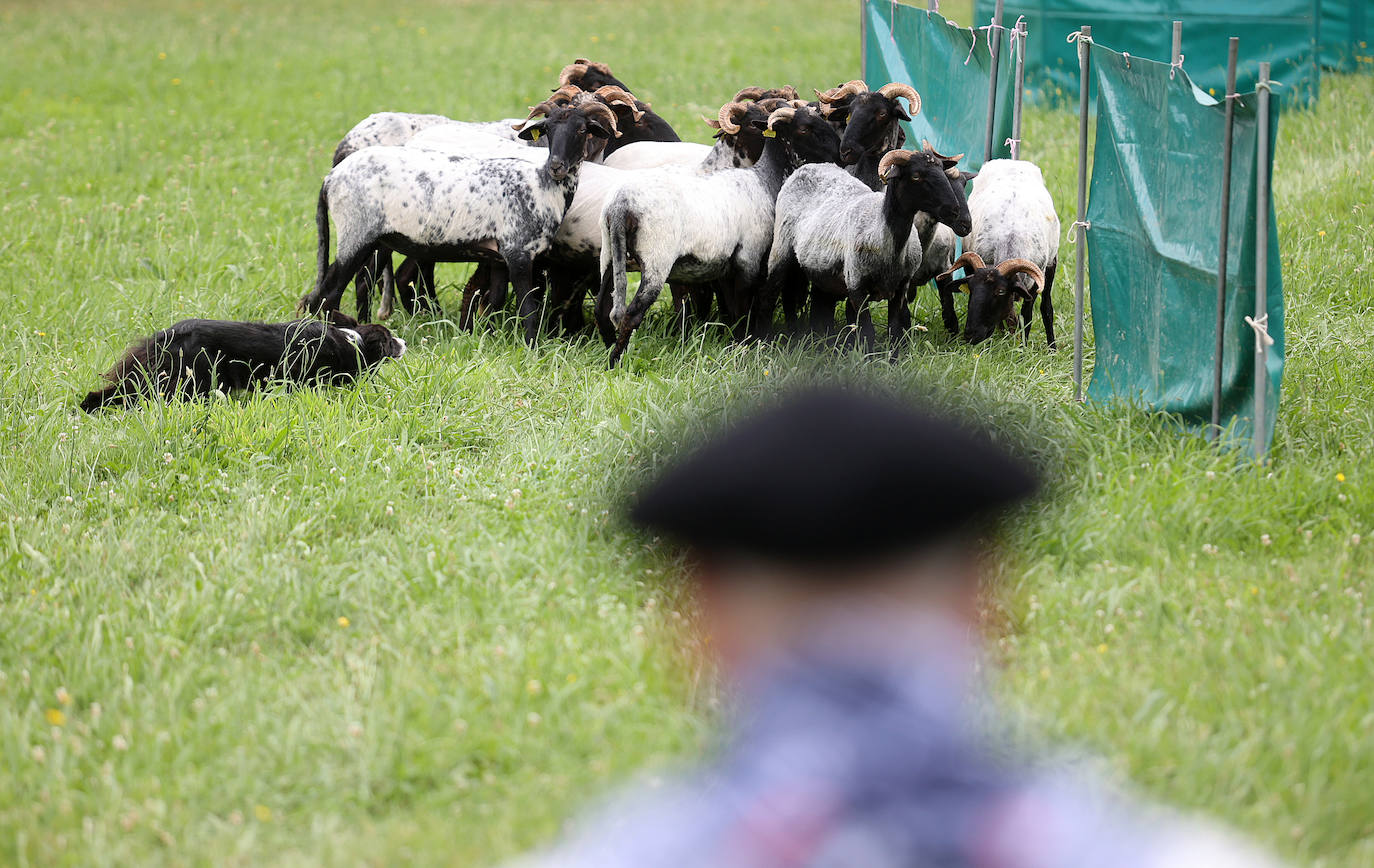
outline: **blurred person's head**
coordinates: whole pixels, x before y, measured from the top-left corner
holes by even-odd
[[[632,505],[631,519],[685,547],[711,648],[729,670],[747,669],[757,661],[820,641],[881,649],[935,624],[973,625],[987,534],[1009,507],[1031,496],[1039,484],[1032,469],[975,429],[895,398],[830,387],[797,392],[720,433],[661,475]]]

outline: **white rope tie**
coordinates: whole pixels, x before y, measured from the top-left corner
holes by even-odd
[[[993,30],[1007,31],[1006,27],[996,21],[995,17],[990,19],[990,24],[977,28],[984,31],[989,52],[991,53],[992,49]]]
[[[1279,81],[1270,79],[1272,80],[1256,83],[1256,91],[1261,90],[1260,89],[1272,92],[1273,87],[1282,87],[1283,83]]]
[[[972,38],[971,45],[967,56],[964,65],[967,66],[971,60],[972,56],[976,49],[977,43],[977,33],[973,27],[968,28]],[[949,23],[953,26],[953,21]]]
[[[1274,338],[1270,336],[1267,330],[1268,317],[1267,313],[1262,315],[1257,319],[1247,315],[1243,321],[1254,330],[1256,339],[1256,354],[1261,353],[1263,348],[1271,346],[1275,343]]]
[[[934,0],[933,9],[929,3],[927,6],[927,18],[929,18],[932,12],[936,14],[940,14],[939,5],[939,0]]]
[[[1237,93],[1228,93],[1225,97],[1226,100],[1230,100],[1234,99],[1241,107],[1245,106],[1244,102],[1240,99],[1241,94]]]
[[[1125,68],[1129,70],[1131,67],[1131,58],[1129,52],[1124,52],[1123,50],[1122,54],[1125,64]]]
[[[1065,41],[1071,44],[1080,42],[1089,45],[1094,44],[1093,39],[1078,29],[1069,33]]]
[[[1007,138],[1003,144],[1010,149],[1012,159],[1018,159],[1019,147],[1021,143],[1021,139],[1017,138]]]
[[[1181,51],[1177,58],[1178,59],[1170,63],[1170,77],[1172,81],[1174,79],[1178,71],[1182,70],[1185,56]]]
[[[1091,221],[1076,221],[1070,226],[1071,231],[1069,237],[1070,244],[1077,243],[1080,237],[1085,237],[1085,232],[1091,228]]]

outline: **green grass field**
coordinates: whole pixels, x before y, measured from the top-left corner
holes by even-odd
[[[829,85],[858,73],[857,17],[851,3],[631,2],[202,2],[19,0],[0,9],[0,294],[5,306],[0,398],[0,864],[489,864],[555,835],[563,819],[642,765],[692,755],[708,742],[717,695],[692,652],[691,614],[671,554],[623,530],[611,512],[619,486],[654,457],[657,432],[682,415],[706,424],[725,399],[767,394],[816,365],[896,384],[926,383],[976,402],[1010,442],[1034,438],[1052,468],[1054,497],[1012,528],[989,628],[1003,695],[1051,737],[1090,748],[1152,796],[1219,816],[1301,864],[1374,866],[1374,662],[1370,647],[1374,561],[1374,79],[1328,76],[1316,110],[1283,117],[1275,178],[1288,312],[1288,364],[1272,462],[1260,467],[1134,412],[1071,402],[1071,354],[1003,338],[973,349],[946,341],[932,297],[923,297],[916,321],[930,327],[897,366],[773,347],[733,347],[714,329],[680,340],[660,315],[639,333],[623,368],[608,373],[599,341],[522,346],[509,325],[463,335],[445,321],[398,318],[414,352],[353,389],[284,391],[86,418],[73,407],[130,338],[188,316],[285,319],[313,278],[315,194],[339,135],[372,110],[405,109],[479,119],[512,115],[547,91],[561,66],[580,54],[604,60],[690,138],[707,140],[701,120],[744,84]],[[1030,110],[1025,155],[1044,166],[1066,227],[1072,221],[1076,118]],[[1060,283],[1059,329],[1071,333],[1069,280]]]

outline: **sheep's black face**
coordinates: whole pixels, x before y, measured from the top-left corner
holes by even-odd
[[[631,89],[608,71],[603,71],[589,65],[581,74],[570,77],[567,83],[576,85],[586,91],[591,92],[608,85],[619,87],[626,90]]]
[[[843,166],[858,163],[864,153],[873,151],[883,146],[888,140],[898,122],[910,120],[909,116],[896,99],[874,92],[855,94],[843,107],[832,112],[832,117],[838,113],[845,118],[844,133],[840,148],[840,159]]]
[[[830,124],[818,114],[806,109],[798,109],[790,122],[775,124],[780,133],[786,136],[794,152],[802,163],[831,163],[838,162],[840,151],[840,136]]]
[[[393,335],[387,327],[379,324],[364,324],[355,327],[361,341],[361,350],[365,364],[369,367],[374,367],[389,358],[400,358],[406,353],[406,345],[405,341]]]
[[[761,157],[765,141],[761,131],[766,125],[768,113],[764,108],[755,103],[751,103],[744,116],[738,123],[740,128],[738,133],[730,134],[719,130],[714,137],[724,139],[735,155],[735,165],[751,165],[758,162]]]
[[[519,134],[522,139],[535,140],[547,135],[549,151],[547,169],[552,179],[560,181],[567,177],[570,171],[581,163],[586,156],[589,138],[595,137],[603,142],[609,139],[611,133],[599,120],[572,107],[557,108],[545,118],[535,123],[526,125]]]
[[[908,162],[891,166],[884,181],[890,186],[895,185],[894,193],[915,210],[932,215],[940,222],[950,226],[959,236],[967,235],[971,230],[971,218],[963,191],[962,181],[951,178],[942,159],[931,152],[916,151]]]
[[[1032,297],[1031,292],[1020,285],[1018,275],[1002,276],[995,267],[976,270],[967,280],[967,289],[969,296],[968,308],[963,336],[969,344],[978,344],[990,337],[1003,322],[1015,326],[1015,303]]]

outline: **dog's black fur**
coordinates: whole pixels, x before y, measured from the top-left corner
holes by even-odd
[[[332,311],[328,322],[310,319],[283,323],[264,323],[187,319],[135,343],[105,376],[111,385],[89,393],[79,406],[89,413],[108,406],[127,406],[146,396],[158,393],[168,398],[191,398],[215,391],[248,388],[274,381],[307,384],[348,382],[387,359],[402,357],[406,345],[383,325],[360,324],[346,315]]]

